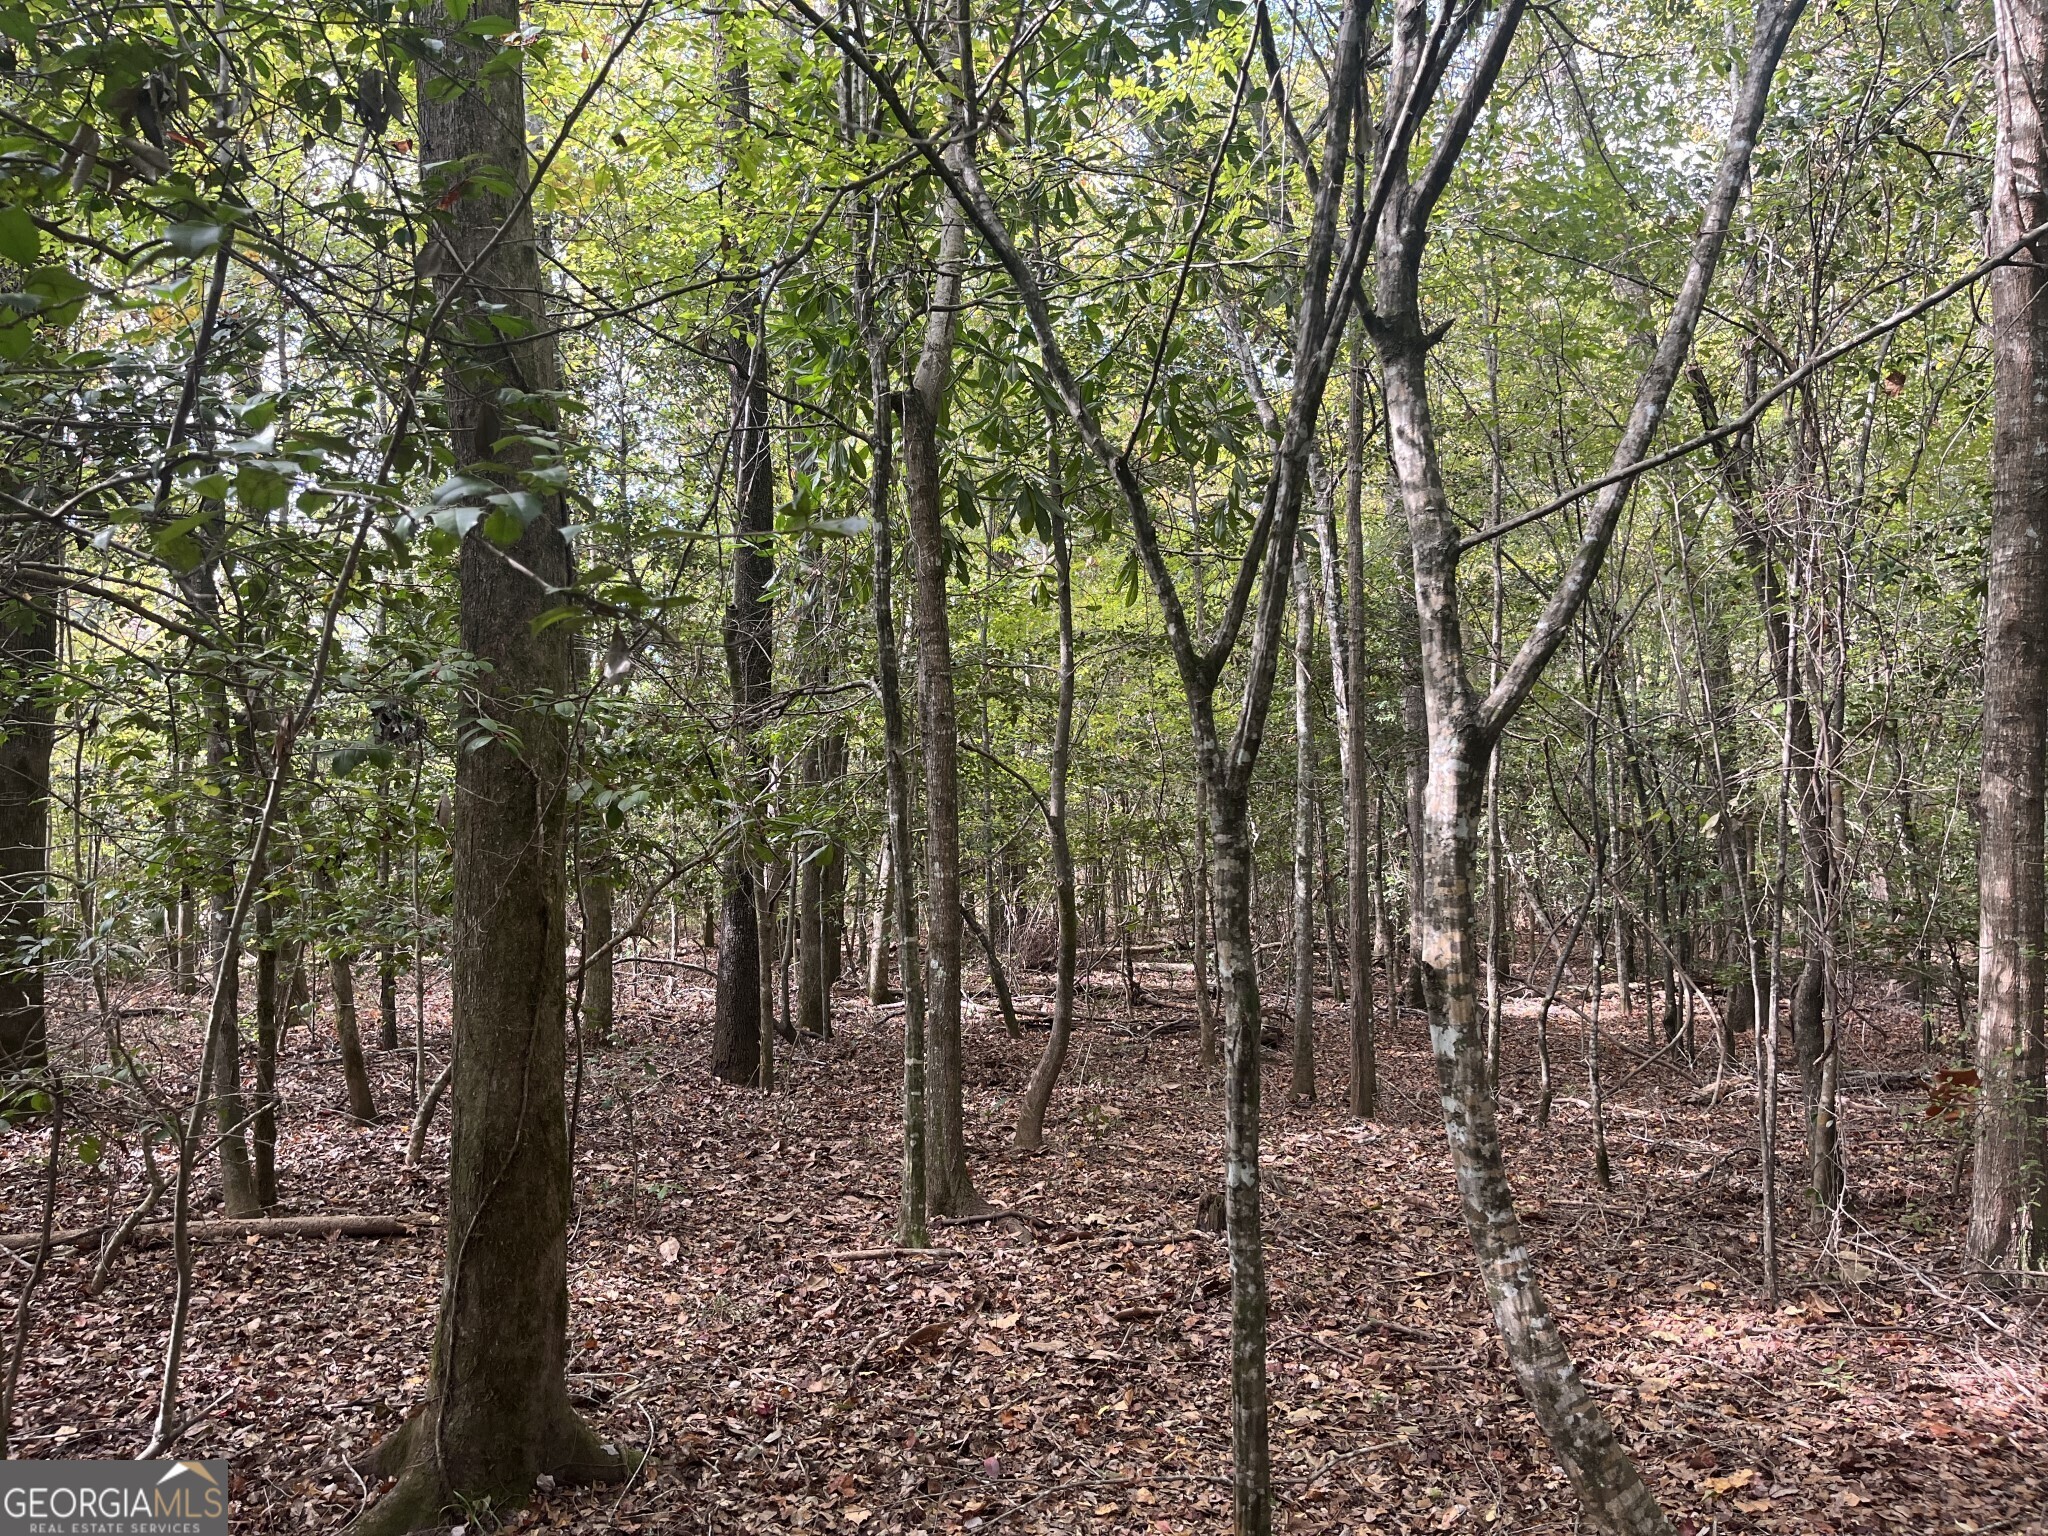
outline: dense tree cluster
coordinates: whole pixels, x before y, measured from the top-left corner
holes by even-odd
[[[446,1264],[425,1404],[379,1453],[393,1486],[357,1529],[411,1532],[462,1500],[623,1471],[568,1399],[564,1257],[583,1062],[612,1036],[616,969],[639,964],[712,987],[711,1074],[762,1092],[851,999],[901,1006],[904,1246],[926,1246],[934,1220],[985,1216],[962,1109],[962,989],[985,972],[1009,1030],[1046,1032],[1009,1136],[1039,1146],[1088,1011],[1076,975],[1154,957],[1192,969],[1189,1053],[1220,1072],[1237,1529],[1272,1530],[1260,1159],[1262,1038],[1290,1050],[1292,1095],[1377,1114],[1376,1047],[1406,1007],[1426,1010],[1464,1218],[1512,1373],[1594,1529],[1672,1528],[1568,1356],[1521,1235],[1498,1125],[1585,1093],[1607,1185],[1603,1076],[1616,1042],[1757,1084],[1758,1284],[1776,1299],[1786,1223],[1832,1252],[1857,1206],[1858,1152],[1837,1130],[1863,1007],[1904,996],[1975,1131],[1965,1257],[1986,1284],[2040,1271],[2048,1252],[2043,1056],[2043,727],[2048,704],[2048,318],[2035,273],[2048,217],[2048,18],[2037,0],[1529,6],[1521,0],[879,7],[857,0],[98,5],[22,0],[0,19],[0,1037],[16,1122],[62,1116],[67,1081],[112,1101],[176,1232],[178,1279],[153,1444],[178,1440],[195,1217],[258,1218],[280,1202],[278,1044],[328,996],[340,1094],[357,1120],[452,1112]],[[109,990],[143,977],[200,1003],[191,1059],[156,1059]],[[365,1053],[410,1052],[408,1099],[377,1103]],[[453,1058],[426,1049],[428,983],[450,982]],[[1535,1052],[1541,1097],[1503,1103],[1502,1052]],[[1343,1059],[1317,1059],[1316,996],[1343,1006]],[[1050,975],[1047,1016],[1013,1006],[1014,973]],[[1542,999],[1533,1035],[1502,1028],[1508,991]],[[1547,1021],[1569,1006],[1584,1059],[1553,1056]]]

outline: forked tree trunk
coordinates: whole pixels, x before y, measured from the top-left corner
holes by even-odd
[[[618,1451],[599,1442],[568,1400],[566,1244],[571,1189],[565,1105],[568,721],[553,707],[574,689],[569,625],[536,625],[574,578],[560,496],[521,483],[534,458],[530,439],[553,435],[559,374],[529,205],[524,79],[497,44],[442,22],[440,65],[462,89],[448,94],[426,69],[418,107],[428,200],[447,207],[430,233],[447,313],[445,409],[455,465],[508,481],[532,497],[523,528],[480,523],[465,536],[459,563],[459,628],[464,650],[484,664],[463,696],[454,802],[451,991],[454,1028],[446,1257],[425,1402],[373,1457],[397,1484],[351,1528],[359,1536],[400,1536],[488,1499],[496,1513],[524,1501],[542,1473],[561,1481],[610,1479],[623,1471]],[[470,16],[519,27],[517,0],[480,0]],[[473,167],[489,168],[490,179],[448,183]],[[465,267],[472,275],[463,292],[448,291]],[[503,723],[506,734],[479,730],[483,718]]]
[[[1993,275],[1994,412],[1992,521],[1988,543],[1981,768],[1979,999],[1975,1056],[1979,1077],[1967,1257],[1981,1272],[2015,1271],[2048,1263],[2048,1045],[2044,1045],[2044,717],[2048,717],[2048,287],[2040,245],[2029,260],[2003,267]],[[2048,220],[2048,129],[2042,106],[2048,91],[2048,5],[2041,0],[1995,0],[1997,134],[1989,244],[1998,249]]]
[[[1456,570],[1460,533],[1441,474],[1428,391],[1428,348],[1419,299],[1419,271],[1433,208],[1461,146],[1446,138],[1413,182],[1402,158],[1390,167],[1391,191],[1378,227],[1374,338],[1381,360],[1390,446],[1413,554],[1428,762],[1422,821],[1419,954],[1446,1127],[1465,1215],[1485,1288],[1519,1385],[1573,1486],[1590,1526],[1624,1536],[1666,1536],[1672,1527],[1566,1353],[1523,1240],[1505,1170],[1485,1043],[1474,882],[1488,762],[1502,733],[1570,631],[1599,571],[1629,492],[1626,475],[1602,489],[1585,515],[1581,541],[1518,653],[1483,699],[1475,695],[1465,667]],[[1632,464],[1649,448],[1687,354],[1744,185],[1776,66],[1804,0],[1764,0],[1718,170],[1676,301],[1613,453],[1617,469]],[[1431,25],[1425,0],[1400,0],[1393,19],[1388,101],[1400,102],[1424,69]],[[1518,0],[1508,0],[1472,73],[1478,95],[1503,66],[1522,10]]]

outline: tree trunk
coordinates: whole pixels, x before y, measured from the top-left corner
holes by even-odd
[[[2003,267],[1992,276],[1994,413],[1992,520],[1987,549],[1979,852],[1980,937],[1976,1059],[1979,1081],[1967,1254],[1986,1273],[2039,1267],[2048,1257],[2048,1048],[2044,1048],[2044,891],[2043,874],[2044,718],[2048,718],[2048,283],[2039,246],[2030,259]],[[2039,0],[1997,0],[1994,70],[1998,126],[1988,244],[1998,249],[2048,220],[2048,130],[2041,105],[2048,90],[2048,5]]]
[[[276,1160],[277,1126],[277,1096],[276,1071],[281,1021],[286,1005],[280,974],[280,953],[275,934],[275,911],[271,897],[259,897],[254,910],[257,966],[255,1088],[251,1118],[253,1163],[257,1204],[266,1210],[278,1203]]]
[[[735,498],[732,598],[723,620],[723,636],[734,715],[736,772],[745,782],[734,786],[736,800],[742,802],[740,838],[726,859],[710,1067],[721,1081],[750,1084],[761,1080],[762,1036],[774,1026],[770,1010],[762,1009],[763,978],[772,964],[768,936],[759,931],[759,862],[753,847],[758,802],[766,791],[766,773],[755,738],[770,697],[773,663],[774,485],[766,342],[758,299],[750,296],[739,305],[738,322],[725,347],[731,379],[730,432]],[[750,77],[743,56],[725,68],[726,128],[733,135],[746,132],[751,121]]]
[[[54,701],[51,691],[56,654],[58,596],[53,586],[32,573],[9,571],[0,587],[0,762],[0,1076],[41,1069],[48,1061],[43,969],[40,953],[49,862],[50,767],[54,742]],[[14,553],[51,565],[62,544],[36,524],[20,524],[13,537]]]
[[[866,991],[869,1002],[878,1005],[891,1000],[890,978],[894,897],[896,878],[891,843],[886,830],[878,857],[875,891],[873,928],[868,954]]]
[[[886,911],[878,941],[880,973],[887,982],[887,926],[894,920],[904,998],[902,1121],[904,1142],[900,1183],[898,1241],[908,1249],[928,1245],[929,1175],[927,1148],[927,1030],[919,949],[908,731],[902,699],[893,596],[894,560],[889,502],[893,460],[892,422],[899,400],[890,387],[892,372],[874,299],[873,279],[864,248],[856,259],[856,299],[862,336],[868,354],[874,430],[870,515],[873,529],[872,598],[877,644],[877,687],[883,716],[887,854],[884,882],[877,901]],[[880,219],[879,207],[869,204],[871,226]]]
[[[957,720],[947,594],[948,555],[943,534],[944,489],[937,436],[938,417],[948,390],[966,244],[965,220],[951,198],[942,200],[940,244],[924,343],[911,388],[901,396],[906,518],[914,556],[913,615],[918,657],[918,689],[925,791],[927,894],[926,984],[929,1079],[927,1086],[927,1171],[929,1210],[942,1215],[968,1214],[979,1204],[966,1163],[962,1080],[960,823]]]
[[[1514,660],[1483,699],[1475,697],[1465,669],[1456,569],[1459,533],[1438,461],[1428,390],[1428,348],[1419,299],[1419,272],[1439,160],[1422,181],[1410,184],[1403,161],[1389,167],[1391,187],[1377,233],[1375,344],[1379,353],[1392,459],[1412,551],[1427,738],[1419,950],[1447,1133],[1479,1269],[1519,1385],[1595,1529],[1634,1536],[1669,1536],[1669,1522],[1567,1355],[1523,1240],[1504,1166],[1480,1002],[1474,874],[1488,760],[1508,724],[1571,629],[1597,575],[1627,497],[1626,477],[1605,488],[1587,513],[1579,547]],[[1746,72],[1684,280],[1614,452],[1617,466],[1635,462],[1651,443],[1690,345],[1743,187],[1777,63],[1802,4],[1788,0],[1760,9]],[[1400,102],[1424,68],[1431,23],[1423,0],[1401,0],[1393,20],[1387,100]],[[1479,71],[1500,69],[1520,11],[1504,8]]]
[[[607,844],[603,833],[586,827],[581,861],[580,898],[582,929],[580,941],[581,985],[581,1027],[587,1042],[601,1046],[611,1042],[614,1026],[615,988],[614,916],[615,894]]]
[[[262,1206],[251,1158],[246,1124],[247,1106],[242,1089],[240,1023],[240,944],[229,942],[234,898],[233,889],[214,891],[209,915],[215,964],[222,974],[220,1027],[213,1032],[214,1059],[212,1081],[218,1131],[221,1180],[225,1214],[233,1219],[260,1215]],[[221,873],[231,876],[232,871],[223,864]]]
[[[798,949],[796,1024],[798,1034],[819,1039],[831,1034],[830,993],[827,979],[824,862],[831,857],[830,845],[814,845],[800,852],[801,866],[797,881],[795,918]],[[814,791],[822,785],[816,748],[807,754],[806,774]]]
[[[1363,525],[1363,480],[1365,437],[1365,372],[1361,341],[1354,341],[1348,393],[1345,490],[1345,663],[1342,676],[1346,707],[1343,725],[1349,746],[1344,763],[1347,906],[1350,980],[1349,1012],[1350,1078],[1348,1107],[1352,1116],[1369,1119],[1377,1114],[1377,1068],[1374,1028],[1372,865],[1366,824],[1367,762],[1366,618]]]
[[[1075,872],[1066,822],[1076,674],[1069,533],[1065,514],[1064,479],[1055,435],[1049,455],[1049,492],[1053,509],[1051,530],[1059,649],[1058,685],[1046,814],[1055,891],[1057,926],[1056,986],[1051,1032],[1025,1093],[1013,1142],[1021,1150],[1035,1150],[1043,1144],[1043,1122],[1068,1051],[1072,1031],[1079,931]],[[1200,945],[1201,915],[1198,910],[1195,982],[1206,1018],[1206,996]]]
[[[330,981],[335,1013],[335,1027],[351,1116],[360,1124],[372,1124],[376,1118],[374,1098],[360,1037],[357,999],[353,974],[353,955],[338,951],[331,954],[329,961]]]
[[[1231,1394],[1235,1528],[1240,1533],[1264,1533],[1271,1529],[1269,1396],[1266,1354],[1267,1286],[1263,1256],[1259,1154],[1261,1103],[1261,1029],[1257,958],[1251,927],[1252,853],[1248,831],[1249,807],[1231,785],[1211,782],[1208,787],[1216,887],[1216,952],[1225,1019],[1226,1109],[1225,1144],[1225,1229],[1232,1281]]]
[[[1316,1096],[1314,1041],[1314,971],[1315,963],[1313,742],[1311,696],[1314,597],[1302,551],[1298,543],[1294,562],[1295,608],[1294,665],[1295,790],[1292,906],[1293,924],[1292,1022],[1293,1054],[1290,1093],[1295,1100],[1313,1102]]]
[[[553,708],[574,688],[569,626],[536,624],[574,578],[560,495],[525,482],[535,456],[530,440],[554,435],[559,372],[528,201],[525,91],[516,55],[441,21],[441,66],[466,87],[455,94],[422,86],[418,109],[427,198],[446,207],[431,235],[448,316],[444,402],[454,465],[528,492],[527,517],[483,520],[463,538],[458,579],[459,634],[465,651],[483,663],[463,693],[454,800],[451,990],[454,1034],[446,1257],[425,1404],[378,1448],[378,1470],[399,1481],[352,1529],[360,1536],[399,1536],[488,1498],[497,1513],[524,1500],[542,1473],[561,1481],[616,1478],[621,1456],[596,1438],[570,1405],[565,1379],[568,1307],[566,1248],[571,1186],[565,1102],[568,721]],[[470,15],[520,25],[516,0],[480,0]],[[447,182],[470,167],[489,168],[489,180]],[[510,728],[505,735],[478,729],[485,718]],[[449,289],[464,268],[472,274],[461,292]],[[504,316],[525,322],[506,335]]]

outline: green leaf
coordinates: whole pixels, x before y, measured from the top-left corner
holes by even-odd
[[[40,254],[41,233],[26,210],[19,207],[0,208],[0,259],[19,267],[32,267]]]
[[[226,226],[216,223],[181,222],[168,225],[164,237],[181,254],[188,257],[197,257],[219,245],[226,232]]]

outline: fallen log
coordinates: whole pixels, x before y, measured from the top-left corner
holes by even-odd
[[[439,1217],[421,1216],[398,1217],[377,1215],[316,1215],[261,1218],[200,1220],[187,1223],[188,1234],[193,1241],[216,1241],[252,1237],[371,1238],[411,1236],[423,1227],[439,1226]],[[111,1228],[105,1223],[96,1226],[56,1232],[49,1237],[49,1246],[82,1248],[99,1242]],[[130,1236],[129,1242],[137,1246],[171,1240],[173,1222],[163,1221],[140,1224]],[[0,1250],[31,1251],[43,1244],[41,1233],[0,1235]]]

